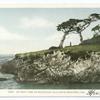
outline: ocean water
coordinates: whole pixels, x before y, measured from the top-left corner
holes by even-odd
[[[18,82],[14,79],[14,75],[10,74],[6,74],[0,73],[0,78],[7,78],[7,80],[1,80],[0,83],[0,89],[100,89],[100,83],[86,83],[88,84],[77,83],[63,84],[38,84],[31,82],[24,82],[20,83]],[[12,59],[13,59],[13,56],[2,56],[4,55],[0,56],[0,64]]]
[[[98,83],[86,83],[88,84],[77,83],[63,84],[37,84],[30,82],[21,82],[23,83],[15,82],[17,81],[12,78],[15,76],[8,74],[2,74],[2,77],[8,77],[8,80],[2,81],[0,81],[0,89],[100,89],[100,84]],[[0,75],[1,77],[1,72]]]

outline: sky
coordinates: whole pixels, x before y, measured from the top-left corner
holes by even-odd
[[[56,26],[64,21],[66,21],[71,18],[77,18],[82,19],[86,18],[92,13],[100,13],[100,9],[98,8],[0,8],[0,54],[13,54],[27,52],[36,51],[44,49],[47,49],[52,46],[58,46],[63,35],[63,32],[58,32],[56,28]],[[64,46],[66,46],[70,44],[71,41],[72,45],[75,45],[80,43],[80,39],[78,34],[73,34],[73,33],[67,36],[66,35],[66,39],[64,43]],[[94,33],[92,31],[91,33],[91,28],[100,22],[96,22],[91,25],[83,32],[82,33],[84,40],[92,37]]]

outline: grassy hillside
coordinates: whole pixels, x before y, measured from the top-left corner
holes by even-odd
[[[81,58],[85,59],[90,57],[90,53],[93,52],[100,52],[100,45],[96,44],[92,45],[78,45],[70,47],[66,47],[62,50],[66,51],[64,52],[69,51],[67,54],[72,57],[70,58],[73,60],[78,60],[76,59]]]
[[[77,45],[69,47],[65,47],[63,50],[65,51],[68,50],[74,53],[77,53],[83,51],[91,51],[89,52],[94,51],[95,51],[99,52],[100,50],[100,45],[99,44],[87,45],[89,44],[85,45]]]
[[[72,60],[77,60],[80,56],[80,58],[84,58],[85,59],[87,57],[91,57],[87,54],[93,52],[100,52],[100,45],[99,44],[96,44],[92,45],[77,45],[73,46],[69,47],[71,46],[67,46],[64,48],[59,50],[64,51],[64,53],[65,53],[70,56],[71,56]],[[53,50],[41,50],[43,51],[31,52],[30,52],[18,54],[15,55],[15,58],[23,58],[24,60],[28,58],[33,59],[38,59],[44,55],[48,54],[52,54]]]
[[[84,43],[80,43],[83,45],[88,44],[93,44],[91,45],[96,44],[100,44],[100,35],[96,37],[94,37],[91,39],[89,39],[82,42]]]
[[[89,55],[88,54],[92,52],[100,52],[100,36],[96,36],[98,37],[94,37],[94,38],[83,41],[84,42],[79,45],[71,46],[66,46],[65,48],[59,49],[60,51],[65,51],[63,52],[70,56],[73,58],[71,59],[75,59],[74,60],[80,57],[82,58],[89,57]],[[48,54],[52,54],[53,52],[53,50],[58,50],[58,49],[50,49],[52,50],[49,49],[47,50],[43,50],[35,52],[30,52],[17,54],[16,53],[15,58],[22,58],[27,59],[27,57],[33,59],[37,59],[43,56],[44,55]]]

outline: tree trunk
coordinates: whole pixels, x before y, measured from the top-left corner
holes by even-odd
[[[83,37],[81,32],[79,33],[81,44],[83,41]]]
[[[63,37],[59,45],[60,48],[63,48],[63,44],[66,37],[67,34],[68,36],[68,33],[65,33],[63,36]]]

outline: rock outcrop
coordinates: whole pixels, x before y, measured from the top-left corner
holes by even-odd
[[[16,74],[16,80],[20,82],[29,81],[35,82],[38,83],[59,83],[76,82],[80,82],[84,83],[91,82],[100,82],[100,56],[98,52],[95,53],[93,52],[87,55],[91,55],[88,57],[83,58],[79,58],[76,60],[72,60],[70,55],[69,55],[63,51],[59,50],[55,50],[57,51],[52,51],[52,53],[48,53],[43,55],[32,55],[26,54],[28,55],[22,55],[24,54],[15,57],[15,59],[11,62],[11,65],[9,65],[10,70],[13,70],[14,74]],[[4,65],[4,66],[2,67],[6,69],[9,66]],[[13,68],[11,67],[12,65],[13,67]],[[7,67],[4,67],[5,66]],[[7,70],[6,71],[7,73]],[[12,71],[11,72],[12,74]]]
[[[10,60],[12,61],[7,61],[7,62],[1,65],[0,72],[4,73],[13,74],[17,74],[16,70],[17,72],[16,68],[17,70],[15,60]]]

